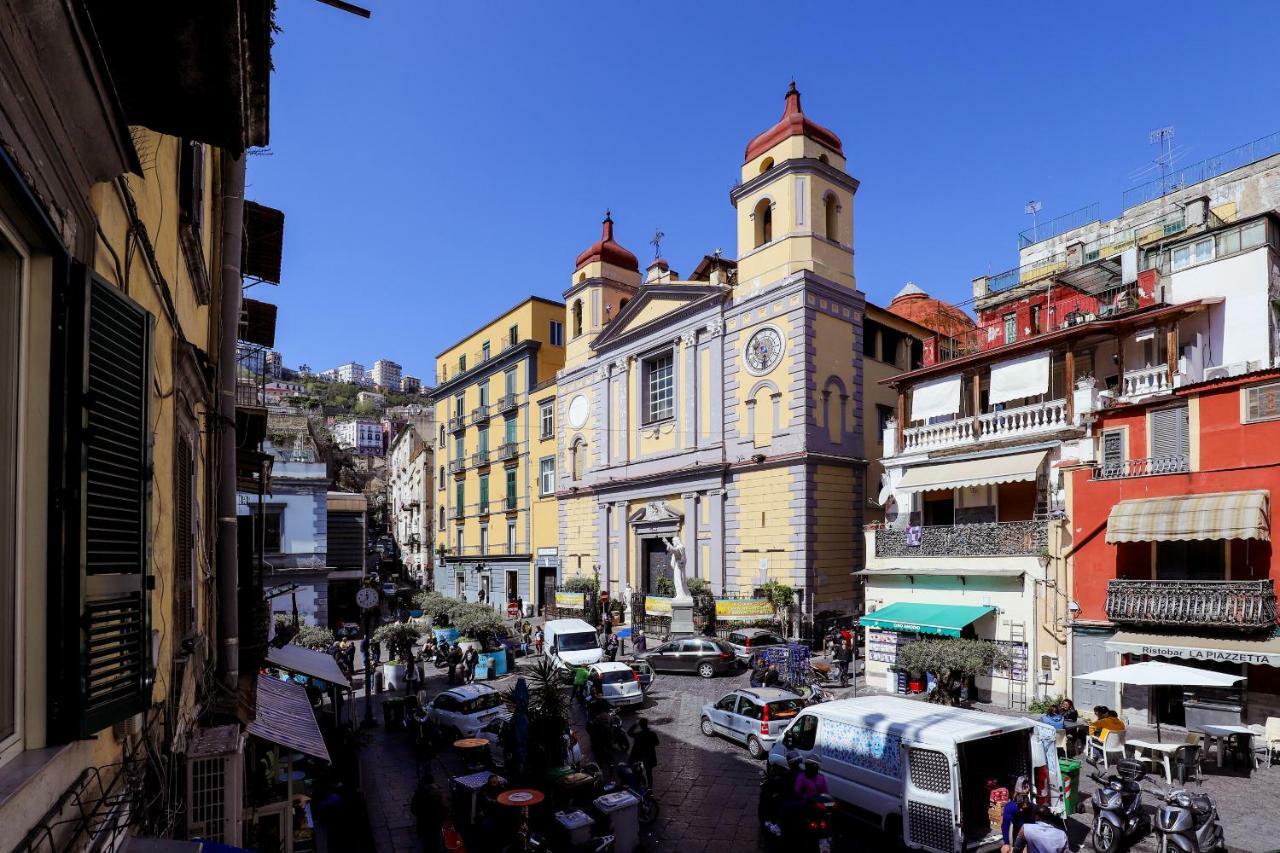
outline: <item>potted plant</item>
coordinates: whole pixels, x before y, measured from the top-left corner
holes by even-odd
[[[381,626],[375,631],[373,639],[382,644],[388,655],[387,661],[383,665],[384,688],[391,690],[397,690],[404,686],[407,669],[413,659],[413,648],[421,634],[415,626],[405,623],[396,622]]]

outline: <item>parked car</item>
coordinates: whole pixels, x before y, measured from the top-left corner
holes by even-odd
[[[577,666],[589,666],[599,662],[603,655],[595,629],[582,619],[569,618],[546,621],[544,625],[544,646],[548,657],[558,669],[567,671]]]
[[[738,658],[744,661],[748,660],[752,654],[768,646],[783,645],[787,643],[786,639],[775,632],[760,628],[746,628],[731,632],[724,640],[733,648]]]
[[[508,737],[508,728],[511,724],[512,714],[504,711],[486,723],[476,736],[489,741],[489,751],[493,767],[500,768],[505,766],[506,756],[506,744]]]
[[[655,671],[662,671],[697,674],[704,678],[711,678],[718,674],[735,672],[744,665],[737,657],[733,647],[724,641],[704,638],[681,638],[667,641],[653,650],[637,654],[635,659],[647,661]]]
[[[382,585],[382,593],[387,598],[394,598],[397,593],[397,585],[391,582],[387,582]]]
[[[736,690],[727,694],[715,703],[708,703],[703,706],[701,717],[701,732],[707,736],[722,735],[745,744],[750,755],[756,759],[764,759],[788,723],[804,709],[805,703],[793,693],[777,688],[752,688]]]
[[[646,660],[633,660],[626,663],[637,676],[643,693],[648,694],[656,678],[653,668]]]
[[[613,707],[641,705],[645,699],[638,674],[627,664],[619,662],[601,662],[588,667],[592,672],[600,674],[603,688],[603,699]]]
[[[505,713],[503,702],[500,693],[493,688],[482,684],[471,684],[450,689],[435,696],[424,709],[425,714],[450,738],[475,737],[489,722]]]

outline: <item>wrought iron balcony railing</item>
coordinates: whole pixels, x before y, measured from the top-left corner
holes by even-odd
[[[471,417],[473,423],[477,423],[489,420],[490,413],[488,404],[477,406],[477,407],[472,410]]]
[[[498,446],[497,453],[497,457],[503,461],[515,458],[518,454],[519,448],[518,444],[514,442],[506,442]]]
[[[517,404],[517,398],[515,394],[505,394],[497,400],[496,411],[501,413],[515,408]]]
[[[1109,581],[1105,609],[1109,620],[1118,623],[1145,625],[1173,625],[1204,628],[1234,629],[1244,631],[1258,630],[1275,627],[1277,613],[1273,580],[1165,580],[1115,579]]]
[[[466,464],[466,459],[454,459],[449,461],[448,466],[448,470],[449,474],[456,474],[465,470]]]
[[[470,458],[470,465],[473,467],[481,467],[489,464],[489,451],[486,449],[474,453]]]
[[[875,530],[875,557],[946,557],[1035,556],[1048,546],[1048,522],[1043,520],[1016,521],[946,526],[924,526],[916,530],[884,528]]]
[[[459,415],[448,419],[447,428],[448,432],[453,433],[461,431],[465,428],[465,419]]]
[[[1115,479],[1150,476],[1188,472],[1190,468],[1188,454],[1181,454],[1172,456],[1136,459],[1094,465],[1092,478],[1096,480]]]

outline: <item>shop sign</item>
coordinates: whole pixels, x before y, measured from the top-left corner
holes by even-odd
[[[1225,663],[1264,665],[1280,667],[1280,653],[1257,651],[1186,647],[1136,643],[1108,642],[1107,646],[1110,650],[1154,657],[1177,658],[1192,660]]]
[[[585,594],[581,592],[558,592],[555,593],[555,607],[562,609],[568,609],[583,610],[585,606],[584,602]]]
[[[645,601],[645,611],[647,615],[667,616],[671,616],[671,606],[672,598],[668,597],[646,596]]]
[[[736,620],[748,620],[771,619],[774,615],[773,607],[768,599],[716,599],[715,604],[716,619],[727,621]]]

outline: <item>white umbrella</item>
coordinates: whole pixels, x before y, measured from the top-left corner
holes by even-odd
[[[1076,676],[1080,679],[1128,684],[1142,686],[1168,686],[1173,685],[1219,687],[1230,687],[1245,677],[1157,661],[1145,661],[1138,663],[1114,667]],[[1161,738],[1159,714],[1159,705],[1156,709],[1157,738]]]

